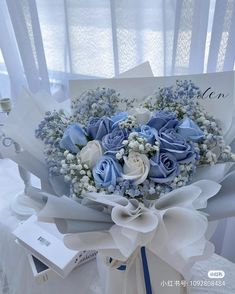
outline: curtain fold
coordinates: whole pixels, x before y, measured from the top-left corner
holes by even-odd
[[[34,0],[19,1],[15,0],[7,0],[7,5],[15,35],[24,70],[25,75],[28,83],[29,88],[34,92],[44,89],[49,91],[49,82],[42,41],[40,28],[37,11],[36,4]]]
[[[110,12],[111,24],[112,36],[113,52],[114,68],[114,72],[115,76],[118,76],[120,74],[119,61],[118,45],[117,32],[117,27],[115,9],[115,2],[114,0],[110,0]]]
[[[235,2],[233,2],[232,12],[231,17],[231,22],[228,33],[228,39],[227,43],[226,52],[224,58],[224,63],[223,70],[232,70],[234,69],[233,65],[235,60],[235,52],[234,48],[235,40],[235,27],[234,23],[235,15]]]
[[[234,66],[234,50],[232,50],[232,43],[234,40],[234,24],[235,20],[234,15],[234,1],[228,0],[217,0],[216,2],[212,29],[209,55],[208,59],[207,72],[212,72],[226,70],[233,70]]]
[[[52,93],[56,98],[61,100],[69,96],[68,89],[68,83],[70,79],[82,78],[111,77],[129,69],[147,60],[150,61],[154,74],[158,76],[188,74],[207,72],[213,72],[234,69],[235,49],[235,0],[49,0],[0,0],[0,44],[3,60],[0,58],[0,93],[6,93],[7,81],[10,81],[9,91],[12,98],[18,97],[23,85],[34,92],[42,89]],[[231,237],[234,224],[234,220],[224,221],[219,234],[224,231],[224,243],[217,246],[218,252],[235,261],[235,253],[231,248],[235,242]]]
[[[0,89],[0,92],[10,95],[10,91],[13,98],[19,95],[21,88],[26,85],[26,82],[22,65],[17,45],[13,28],[11,23],[10,18],[5,1],[0,1],[0,47],[5,64],[0,64],[1,68],[0,85],[3,88],[5,88],[6,82],[8,80],[6,75],[5,68],[6,66],[7,73],[11,83],[10,89],[4,89]]]
[[[189,64],[189,72],[192,73],[202,73],[204,70],[204,65],[205,51],[208,28],[209,11],[210,5],[209,1],[195,1],[194,5],[192,21],[192,33],[190,49]]]

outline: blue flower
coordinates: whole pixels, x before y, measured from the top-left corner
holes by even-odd
[[[111,119],[107,117],[97,118],[99,117],[91,117],[88,123],[87,131],[88,135],[92,137],[92,139],[98,140],[102,140],[102,138],[112,130],[112,125],[113,123]]]
[[[184,137],[177,133],[175,129],[163,129],[163,131],[161,130],[159,135],[160,143],[160,149],[164,152],[168,152],[174,155],[178,162],[185,163],[193,162],[196,158],[197,155],[195,151],[191,145],[187,143]]]
[[[177,132],[187,140],[191,140],[195,142],[197,142],[204,138],[204,133],[198,126],[195,122],[188,118],[186,118],[178,125],[177,130]]]
[[[149,178],[153,181],[157,183],[167,183],[172,181],[179,173],[179,165],[176,159],[172,154],[163,152],[164,153],[159,153],[150,159],[150,165]]]
[[[137,129],[138,134],[146,139],[148,143],[153,144],[154,144],[154,143],[158,137],[158,133],[156,129],[151,127],[148,125],[141,125],[143,126],[139,126],[141,127]]]
[[[159,110],[161,111],[155,111],[147,124],[158,131],[162,128],[167,126],[168,124],[168,127],[174,127],[178,122],[175,113],[166,111]]]
[[[113,122],[113,126],[112,126],[113,128],[118,127],[118,124],[123,121],[127,119],[128,117],[128,113],[126,112],[120,112],[111,117],[111,119]]]
[[[114,157],[106,155],[105,155],[101,157],[101,158],[93,169],[92,171],[94,180],[96,184],[97,185],[101,187],[107,187],[111,186],[115,187],[117,183],[119,177],[121,177],[122,171],[122,167]]]
[[[105,151],[107,151],[104,153],[117,153],[120,149],[124,147],[123,142],[128,136],[128,134],[126,130],[125,129],[115,128],[112,132],[104,136],[102,140],[102,145]]]
[[[73,153],[77,153],[81,150],[79,148],[80,146],[84,146],[87,144],[87,140],[85,132],[79,124],[70,124],[65,131],[63,136],[60,142],[60,146],[63,150],[64,149],[71,151]]]

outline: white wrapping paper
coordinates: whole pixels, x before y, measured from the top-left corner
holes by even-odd
[[[72,200],[65,196],[61,197],[58,198],[46,193],[43,194],[48,197],[47,203],[46,204],[44,208],[39,212],[38,216],[42,218],[44,217],[69,219],[75,220],[101,222],[111,222],[111,219],[109,215],[93,209],[91,209],[77,202]]]
[[[59,198],[49,195],[44,208],[39,214],[40,218],[55,218],[55,222],[59,228],[60,226],[56,219],[60,217],[60,221],[81,220],[81,225],[77,227],[77,232],[81,232],[82,225],[87,230],[82,233],[75,233],[76,225],[72,225],[73,234],[65,234],[64,241],[67,247],[76,250],[98,250],[103,257],[110,257],[117,261],[117,265],[126,264],[126,271],[122,274],[116,269],[107,269],[109,278],[106,287],[105,293],[113,293],[110,287],[118,281],[123,285],[122,293],[144,293],[143,280],[140,252],[141,246],[146,248],[149,270],[153,277],[157,259],[168,265],[164,269],[168,267],[172,268],[176,276],[183,275],[185,279],[190,279],[190,270],[195,261],[202,259],[206,259],[213,253],[214,247],[205,237],[208,227],[207,217],[197,209],[206,208],[208,199],[214,198],[222,186],[214,182],[204,180],[173,191],[158,200],[154,206],[147,207],[135,200],[129,200],[117,195],[105,195],[94,193],[88,193],[84,195],[89,199],[88,204],[95,202],[92,209],[85,206],[86,202],[82,204],[76,202],[66,197]],[[110,229],[99,231],[100,222],[112,225]],[[130,292],[135,290],[130,281],[140,284],[137,292]],[[160,288],[151,278],[152,288]],[[92,232],[88,231],[93,221]],[[111,211],[111,219],[107,213]],[[62,228],[71,230],[69,226]],[[103,210],[99,209],[103,204]]]
[[[226,176],[221,183],[222,187],[218,194],[213,198],[208,201],[208,204],[206,208],[205,206],[204,212],[208,213],[208,218],[211,222],[212,221],[220,219],[227,217],[231,217],[235,215],[235,191],[234,187],[235,179],[235,171],[233,171],[227,175]]]

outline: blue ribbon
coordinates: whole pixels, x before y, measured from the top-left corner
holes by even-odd
[[[147,258],[146,254],[146,250],[145,247],[141,247],[140,252],[141,250],[141,255],[143,268],[144,278],[145,284],[146,294],[152,294],[151,280],[150,277],[149,271]],[[126,269],[126,265],[122,265],[117,268],[117,269],[123,271],[127,270]],[[110,256],[109,262],[111,263],[113,259]]]
[[[146,294],[152,294],[152,290],[150,276],[149,271],[147,258],[146,254],[146,250],[145,247],[141,247],[141,253],[142,261],[144,276],[146,292]]]

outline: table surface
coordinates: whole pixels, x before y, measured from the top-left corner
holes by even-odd
[[[18,175],[17,166],[9,160],[5,159],[0,159],[0,294],[47,294],[56,293],[60,294],[64,293],[69,294],[99,294],[103,293],[101,287],[95,260],[84,265],[76,269],[64,280],[59,277],[55,277],[44,284],[38,285],[34,279],[29,265],[26,253],[14,242],[14,238],[11,232],[16,227],[20,220],[17,216],[13,214],[10,208],[10,202],[19,192],[23,190],[23,185]],[[235,264],[215,254],[209,260],[196,263],[192,270],[192,281],[196,283],[204,284],[201,282],[210,280],[207,275],[209,270],[222,270],[226,273],[224,278],[225,286],[197,286],[190,287],[189,293],[195,293],[202,294],[206,293],[221,294],[230,294],[235,293]]]

